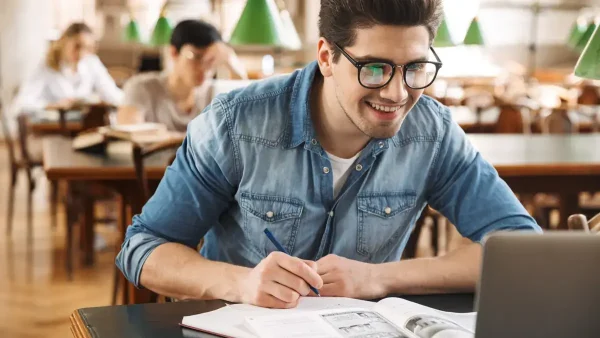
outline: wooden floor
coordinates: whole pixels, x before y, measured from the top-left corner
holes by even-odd
[[[114,232],[111,227],[98,228],[98,232],[109,241],[109,246],[104,250],[96,253],[97,262],[93,268],[85,268],[75,259],[75,272],[71,281],[67,280],[64,267],[65,258],[64,243],[64,211],[60,208],[58,227],[53,230],[49,221],[48,185],[41,170],[36,173],[40,183],[35,192],[33,230],[29,239],[26,224],[26,200],[25,177],[20,177],[16,191],[14,224],[12,236],[8,237],[6,233],[6,214],[9,176],[7,155],[4,146],[0,145],[0,214],[0,337],[20,338],[31,337],[70,337],[69,316],[76,308],[108,305],[110,301],[111,284],[114,258]]]
[[[65,271],[65,245],[64,210],[59,208],[58,228],[51,228],[48,198],[48,184],[41,169],[36,174],[39,183],[34,195],[34,217],[32,234],[28,233],[26,223],[26,201],[25,176],[20,177],[16,191],[15,212],[12,235],[8,237],[5,229],[8,189],[0,189],[0,337],[20,338],[39,337],[51,338],[58,337],[70,337],[69,315],[78,308],[109,305],[110,301],[116,241],[116,231],[109,226],[96,227],[96,231],[107,241],[108,247],[101,251],[96,251],[96,264],[92,267],[82,267],[79,259],[75,259],[73,280],[68,280]],[[0,187],[7,187],[9,179],[7,156],[4,146],[0,144]],[[426,227],[417,250],[420,256],[428,256],[432,253],[427,243],[429,238]],[[455,231],[450,231],[449,250],[461,244],[461,240]]]

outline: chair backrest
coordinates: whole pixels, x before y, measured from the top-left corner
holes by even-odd
[[[556,108],[557,109],[552,109],[552,111],[541,119],[541,129],[542,133],[549,134],[571,134],[577,132],[576,126],[570,118],[566,109]]]
[[[105,105],[92,105],[87,108],[87,112],[83,115],[82,122],[82,130],[87,130],[107,125],[109,124],[108,115],[113,107]]]
[[[148,200],[151,197],[152,193],[149,186],[147,175],[144,163],[145,159],[150,156],[159,152],[169,150],[176,150],[181,144],[181,140],[176,138],[145,146],[134,143],[133,146],[133,158],[138,186],[141,193],[141,199],[138,203],[137,210],[133,210],[134,214],[141,212],[141,208]],[[175,157],[174,155],[166,164],[171,164]]]
[[[526,132],[527,125],[524,119],[520,106],[512,104],[503,103],[499,105],[500,111],[494,130],[495,133],[514,134],[522,134]]]
[[[580,94],[577,99],[577,103],[581,105],[596,105],[600,104],[600,96],[598,92],[598,87],[590,84],[584,84],[581,89]]]
[[[568,228],[571,230],[577,230],[600,235],[600,214],[595,215],[593,218],[588,221],[586,216],[582,214],[571,215],[568,219]]]
[[[12,166],[16,166],[17,159],[16,156],[15,145],[12,138],[9,128],[8,122],[4,113],[4,111],[1,100],[0,103],[0,123],[2,130],[3,137],[8,149],[9,162]]]

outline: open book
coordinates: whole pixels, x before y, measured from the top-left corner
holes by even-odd
[[[73,139],[72,144],[73,148],[77,150],[86,150],[106,143],[111,139],[128,141],[142,145],[156,143],[174,139],[179,139],[183,140],[185,133],[168,131],[164,125],[156,123],[140,123],[142,124],[123,125],[105,126],[82,132]]]
[[[329,338],[473,338],[474,334],[476,317],[475,313],[460,314],[440,311],[399,298],[387,298],[376,303],[345,298],[316,298],[309,297],[301,299],[297,308],[285,310],[266,309],[244,304],[230,305],[215,311],[183,318],[181,325],[193,329],[224,337],[257,338],[297,338],[304,337]]]

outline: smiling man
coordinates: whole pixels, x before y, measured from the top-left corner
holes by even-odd
[[[135,216],[116,262],[131,282],[162,294],[179,298],[220,299],[269,307],[294,307],[299,297],[310,294],[309,285],[317,288],[322,296],[342,296],[370,299],[396,294],[472,291],[478,279],[482,237],[495,230],[540,230],[493,168],[475,150],[452,118],[449,110],[421,93],[433,82],[442,63],[430,47],[442,14],[441,0],[322,0],[317,61],[290,75],[270,79],[216,98],[204,113],[191,123],[185,140],[157,190],[140,215]],[[440,258],[399,260],[414,225],[427,203],[442,213],[473,243]],[[267,227],[292,256],[279,253],[262,231]],[[201,238],[206,239],[199,256],[195,249]]]

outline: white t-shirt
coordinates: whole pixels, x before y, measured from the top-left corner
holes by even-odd
[[[352,169],[354,168],[353,165],[356,159],[360,156],[360,152],[353,157],[349,159],[340,158],[333,155],[327,152],[329,158],[331,163],[333,176],[334,198],[338,198],[337,197]]]

